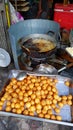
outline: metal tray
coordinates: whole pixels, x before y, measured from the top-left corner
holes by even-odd
[[[60,121],[47,119],[36,117],[28,116],[19,114],[9,113],[11,112],[0,111],[0,115],[5,116],[10,116],[20,118],[24,118],[34,120],[46,122],[58,124],[69,126],[73,126],[73,106],[70,107],[69,105],[65,105],[61,110],[60,114],[62,117],[63,121]],[[73,96],[73,88],[72,88],[65,86],[64,82],[67,80],[71,80],[70,81],[72,80],[70,79],[69,78],[58,75],[54,75],[40,74],[31,73],[26,71],[18,70],[12,70],[10,71],[5,84],[2,89],[0,93],[1,94],[4,89],[5,88],[7,83],[8,83],[11,78],[16,78],[17,77],[19,73],[24,72],[25,72],[25,77],[28,73],[30,75],[43,76],[41,75],[46,76],[50,77],[50,76],[54,78],[57,78],[59,82],[58,82],[56,86],[58,90],[60,96],[61,95],[65,95],[72,94]]]

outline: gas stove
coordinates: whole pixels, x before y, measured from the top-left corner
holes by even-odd
[[[37,68],[38,65],[43,64],[48,64],[53,66],[58,70],[67,65],[68,61],[64,59],[63,59],[60,57],[59,57],[55,54],[52,55],[47,58],[43,59],[45,58],[41,59],[37,58],[31,58],[31,57],[27,55],[23,52],[18,58],[18,63],[21,70],[33,71],[33,70]],[[73,67],[70,68],[65,70],[64,70],[61,72],[59,74],[66,77],[66,76],[72,78],[73,78]]]
[[[40,58],[42,59],[38,58],[32,58],[29,56],[28,56],[24,53],[23,53],[18,57],[18,61],[20,69],[32,71],[34,69],[39,65],[42,64],[48,64],[53,66],[57,69],[59,69],[65,65],[66,65],[67,62],[63,60],[64,61],[57,59],[55,54],[52,55],[47,58]]]

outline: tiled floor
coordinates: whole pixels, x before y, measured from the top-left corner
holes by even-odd
[[[59,125],[50,123],[43,122],[31,120],[27,119],[29,120],[25,119],[21,119],[12,117],[3,117],[1,114],[0,119],[0,130],[71,130],[71,127]],[[5,82],[8,74],[9,70],[14,69],[14,66],[11,64],[9,67],[5,68],[0,68],[0,89],[1,89]]]

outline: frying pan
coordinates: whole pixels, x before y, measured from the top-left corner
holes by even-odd
[[[43,59],[41,58],[46,58],[54,53],[56,50],[57,43],[54,37],[46,34],[31,34],[26,37],[22,37],[24,38],[19,39],[18,43],[19,43],[23,51],[32,58],[38,58]],[[35,39],[42,39],[52,42],[54,46],[53,49],[43,52],[40,52],[38,48],[37,48],[35,43],[34,45],[32,41]],[[44,48],[44,46],[41,47]],[[46,44],[45,42],[44,44]]]

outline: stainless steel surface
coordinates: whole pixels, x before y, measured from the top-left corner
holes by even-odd
[[[22,80],[26,77],[26,73],[24,72],[20,72],[16,77],[16,79],[21,81]]]
[[[58,73],[68,68],[73,67],[73,63],[70,63],[66,65],[65,66],[58,70]]]
[[[57,63],[63,65],[67,65],[67,61],[65,60],[61,60],[53,58],[54,59],[50,59],[48,60],[54,63]]]
[[[53,123],[46,122],[42,121],[44,122],[28,119],[23,118],[25,119],[23,119],[18,117],[17,119],[17,117],[9,116],[8,115],[4,116],[4,114],[2,115],[1,113],[0,118],[0,130],[18,130],[16,129],[21,130],[33,130],[31,129],[38,130],[73,130],[73,127],[68,126],[64,125],[61,125]],[[9,71],[15,68],[13,64],[10,64],[8,67],[4,68],[0,68],[0,91],[1,89],[5,83],[6,80],[8,75]],[[4,125],[5,127],[7,129],[4,129]],[[2,122],[2,126],[1,124]],[[35,125],[35,129],[34,127]],[[71,71],[72,73],[72,70]]]
[[[67,68],[66,67],[65,65],[63,68],[62,66],[62,68],[58,70],[58,74],[59,73]]]
[[[41,64],[37,65],[35,69],[34,68],[33,72],[38,73],[44,74],[42,73],[46,74],[51,75],[49,74],[53,75],[57,75],[58,73],[56,68],[51,65],[50,65],[46,63],[47,64]]]
[[[73,123],[72,123],[70,121],[69,122],[68,121],[66,122],[66,121],[56,121],[56,120],[48,120],[48,119],[44,119],[45,118],[31,117],[32,116],[18,115],[18,114],[9,113],[9,112],[3,112],[3,111],[0,111],[0,115],[2,115],[2,116],[12,116],[13,117],[21,118],[21,119],[31,119],[31,120],[42,121],[42,122],[55,123],[56,124],[66,125],[66,126],[73,126]],[[66,77],[60,76],[59,75],[55,75],[55,78],[58,78],[59,81],[61,83],[59,84],[62,88],[61,90],[62,90],[62,92],[64,91],[66,93],[66,91],[68,91],[69,94],[69,88],[67,90],[65,90],[65,86],[64,87],[62,83],[67,80],[70,79]],[[13,78],[13,77],[17,77],[19,75],[19,73],[25,72],[21,70],[12,70],[12,71],[11,70],[8,77],[8,79]],[[67,112],[66,114],[68,114]],[[25,71],[26,74],[27,74]],[[70,91],[73,92],[73,91]],[[59,88],[61,88],[59,87]],[[29,74],[29,73],[28,73]],[[40,75],[39,75],[40,76]],[[49,76],[49,75],[48,75]],[[57,86],[58,87],[58,86]],[[73,93],[72,93],[73,94]],[[65,112],[65,111],[64,111]],[[68,112],[68,111],[67,111]]]
[[[73,126],[73,123],[66,122],[58,121],[50,120],[42,118],[35,117],[22,115],[15,114],[7,112],[0,111],[0,115],[5,116],[10,116],[23,119],[27,119],[39,121],[50,123],[58,124],[68,126]]]

